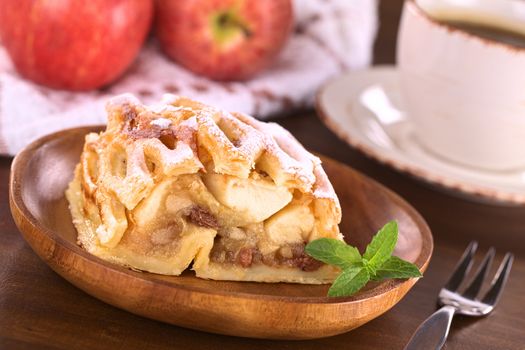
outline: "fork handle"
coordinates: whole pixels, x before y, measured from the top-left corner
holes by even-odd
[[[453,306],[444,306],[438,310],[425,320],[417,329],[404,349],[405,350],[435,349],[438,350],[442,348],[447,338],[452,320],[456,310]]]

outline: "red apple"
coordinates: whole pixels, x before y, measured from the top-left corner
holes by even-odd
[[[85,90],[101,87],[110,83],[120,76],[132,62],[136,56],[150,28],[153,10],[153,0],[0,0],[0,38],[19,73],[23,76],[37,83],[58,89]]]
[[[251,77],[269,65],[285,43],[290,33],[293,23],[292,5],[290,0],[156,0],[156,32],[162,48],[169,57],[194,72],[218,80],[243,80]]]

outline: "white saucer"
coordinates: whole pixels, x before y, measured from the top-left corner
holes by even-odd
[[[331,81],[319,90],[317,97],[317,110],[324,123],[336,134],[352,146],[380,162],[430,183],[452,191],[458,194],[466,194],[469,198],[511,205],[525,205],[525,169],[509,172],[494,172],[467,167],[453,163],[434,154],[422,147],[414,133],[410,116],[404,113],[403,102],[399,91],[398,72],[394,66],[379,66],[366,70],[349,72]]]

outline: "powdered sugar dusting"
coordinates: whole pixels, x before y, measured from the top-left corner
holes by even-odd
[[[340,208],[337,196],[326,174],[322,168],[320,159],[306,150],[286,129],[275,123],[267,123],[259,121],[245,114],[235,113],[236,117],[243,122],[264,134],[264,138],[265,150],[277,159],[284,172],[288,175],[288,180],[296,180],[296,186],[306,191],[312,191],[315,197],[329,199],[335,203],[337,208]]]
[[[262,161],[266,162],[265,169],[277,184],[296,188],[303,192],[312,194],[317,198],[325,198],[337,203],[337,197],[321,165],[319,158],[310,153],[286,130],[276,123],[264,123],[242,113],[231,113],[182,97],[175,96],[165,99],[170,105],[160,104],[148,107],[139,103],[132,97],[128,95],[115,97],[111,103],[113,110],[126,110],[128,114],[139,116],[136,118],[150,118],[146,125],[158,127],[168,132],[157,133],[152,130],[141,129],[141,133],[146,139],[142,142],[136,143],[135,147],[146,147],[154,150],[162,157],[160,166],[164,169],[191,164],[183,173],[199,171],[203,166],[197,150],[201,148],[207,151],[213,162],[213,170],[218,173],[248,178],[253,169]],[[165,118],[163,113],[169,107],[175,110],[188,109],[194,113],[180,118]],[[162,135],[172,134],[177,139],[175,149],[170,150],[156,138]],[[130,123],[126,118],[110,114],[110,122]],[[146,111],[139,114],[132,110]],[[146,168],[143,164],[136,167]],[[130,107],[130,101],[135,102]]]
[[[163,129],[166,129],[171,126],[172,123],[171,120],[164,118],[159,118],[154,120],[153,120],[149,123],[152,125],[157,126]]]

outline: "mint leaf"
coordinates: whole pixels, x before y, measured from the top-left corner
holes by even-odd
[[[365,264],[371,273],[372,274],[390,258],[396,244],[398,236],[398,226],[396,221],[391,221],[378,231],[378,232],[372,239],[371,243],[367,247],[363,256]]]
[[[333,283],[328,292],[328,296],[333,297],[349,296],[360,290],[370,279],[377,280],[392,278],[402,278],[421,277],[422,275],[416,265],[391,255],[397,242],[398,236],[398,226],[396,221],[391,221],[378,231],[366,249],[365,253],[362,257],[357,249],[339,240],[328,238],[317,239],[307,244],[305,250],[308,255],[322,262],[339,267],[342,271]]]
[[[392,256],[378,268],[375,274],[371,279],[376,280],[391,278],[402,278],[423,277],[419,270],[417,266],[396,256]]]
[[[343,270],[356,265],[360,265],[362,261],[360,253],[356,248],[346,244],[345,242],[339,240],[328,238],[320,238],[308,243],[305,248],[306,253],[315,259],[331,265],[337,266]]]
[[[351,267],[344,270],[335,280],[328,292],[328,296],[332,297],[336,297],[349,296],[355,293],[361,289],[369,281],[370,277],[367,269],[363,267]]]

